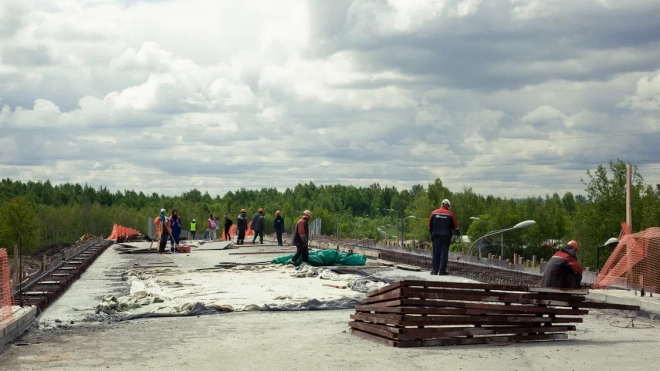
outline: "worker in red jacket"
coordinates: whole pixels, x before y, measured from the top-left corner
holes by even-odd
[[[451,205],[449,200],[444,199],[441,204],[440,208],[433,211],[429,219],[428,225],[431,236],[433,247],[432,264],[431,275],[448,275],[447,267],[448,263],[449,248],[453,230],[460,237],[460,229],[454,214],[449,210]]]
[[[580,288],[582,277],[583,269],[576,256],[579,249],[579,245],[576,241],[571,240],[556,253],[548,262],[544,271],[541,286],[551,288],[577,289]]]

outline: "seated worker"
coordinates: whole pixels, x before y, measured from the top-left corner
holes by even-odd
[[[579,246],[576,241],[571,240],[556,253],[548,262],[543,275],[541,287],[553,288],[579,289],[581,284],[583,269],[576,256]]]

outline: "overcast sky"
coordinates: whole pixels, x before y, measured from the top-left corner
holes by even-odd
[[[0,5],[0,178],[47,180],[173,194],[196,188],[214,195],[239,188],[292,187],[301,182],[408,187],[440,177],[448,188],[458,191],[465,185],[481,193],[513,198],[569,191],[583,194],[585,171],[617,158],[637,164],[647,183],[660,183],[660,1],[652,0],[205,0],[1,0]]]

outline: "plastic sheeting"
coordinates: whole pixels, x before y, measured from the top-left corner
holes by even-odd
[[[313,266],[362,266],[366,265],[366,256],[362,254],[358,254],[342,252],[338,252],[337,250],[317,250],[309,253],[309,264]],[[280,264],[284,265],[293,258],[294,254],[288,255],[272,259],[271,264]],[[302,258],[298,258],[295,263],[296,267],[302,263]]]

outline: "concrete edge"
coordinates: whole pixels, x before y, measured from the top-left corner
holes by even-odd
[[[591,291],[587,296],[587,299],[598,302],[614,304],[639,306],[640,308],[641,315],[647,316],[653,320],[660,319],[660,302],[652,302],[640,299],[641,298],[625,298],[613,295],[609,295],[604,292],[595,292]]]
[[[17,338],[35,322],[37,317],[37,306],[23,307],[28,310],[19,311],[15,315],[15,320],[0,330],[0,349]]]

